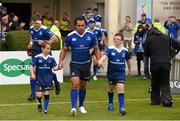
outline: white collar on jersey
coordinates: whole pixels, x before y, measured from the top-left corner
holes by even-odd
[[[42,57],[46,60],[49,56],[50,58],[50,55],[46,56],[45,57],[42,53],[36,56],[37,57]]]
[[[76,31],[75,32],[78,36],[83,37],[84,36],[86,32],[87,32],[89,31],[85,29],[84,33],[81,35]]]
[[[115,49],[116,51],[120,53],[122,50],[127,50],[127,49],[123,47],[119,48],[118,48],[114,46],[111,46],[113,47],[109,47]]]

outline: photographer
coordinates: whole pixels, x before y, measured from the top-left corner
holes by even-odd
[[[172,107],[173,102],[172,101],[172,97],[170,91],[169,79],[170,77],[171,59],[171,54],[170,56],[171,50],[170,52],[171,41],[169,37],[165,35],[156,28],[151,24],[148,24],[147,26],[148,30],[149,30],[147,39],[145,42],[144,49],[144,53],[146,57],[150,57],[151,63],[150,65],[152,77],[151,82],[152,89],[151,96],[151,105],[160,105],[161,101],[163,105],[165,107]]]

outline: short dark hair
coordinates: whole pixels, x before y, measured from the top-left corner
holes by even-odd
[[[124,39],[124,37],[122,33],[119,32],[114,35],[115,36],[120,36],[123,41]]]
[[[95,8],[92,10],[98,12],[98,8]]]
[[[81,17],[77,17],[74,22],[74,25],[78,24],[77,23],[77,21],[84,21],[86,25],[86,21]]]

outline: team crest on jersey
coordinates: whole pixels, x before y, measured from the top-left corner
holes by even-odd
[[[77,39],[76,38],[72,38],[72,41],[77,41]]]
[[[91,40],[90,36],[87,36],[87,40],[90,41]]]
[[[116,55],[115,52],[112,52],[111,55],[114,56]]]
[[[40,37],[42,34],[41,30],[39,33]]]
[[[51,60],[48,60],[48,63],[51,63]]]
[[[40,63],[42,63],[42,60],[37,61]]]
[[[31,31],[31,34],[33,34],[33,31]]]
[[[99,34],[98,33],[96,30],[95,34]]]

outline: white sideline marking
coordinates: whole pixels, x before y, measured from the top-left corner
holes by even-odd
[[[21,103],[17,104],[19,103],[15,104],[16,103],[12,104],[0,104],[0,107],[9,107],[22,106],[26,106],[35,105],[38,103],[34,103],[30,102],[28,103]],[[151,99],[147,98],[143,98],[145,99],[126,99],[125,102],[131,102],[144,101],[148,101]],[[85,101],[85,103],[104,103],[109,102],[107,100],[104,100],[100,101]],[[57,104],[69,104],[72,102],[51,102],[48,104],[54,104],[52,105]],[[180,98],[172,98],[175,100],[180,100]],[[119,100],[114,100],[116,102]]]

